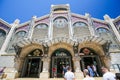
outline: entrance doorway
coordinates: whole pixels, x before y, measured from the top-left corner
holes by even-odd
[[[29,77],[38,78],[40,74],[40,73],[42,70],[42,62],[40,57],[28,57],[25,61],[22,73],[21,77]]]
[[[66,68],[68,66],[72,67],[73,70],[73,68],[72,57],[70,53],[68,53],[70,52],[65,49],[61,48],[56,50],[55,50],[51,57],[51,62],[50,73],[50,77],[53,78],[53,77],[62,78],[63,76],[63,64]]]
[[[96,76],[100,75],[98,76],[102,76],[101,67],[101,63],[99,57],[95,55],[91,55],[87,56],[82,56],[80,61],[81,67],[82,72],[84,69],[87,69],[87,66],[92,66],[93,64],[96,68],[98,75]]]
[[[38,78],[40,74],[42,71],[42,67],[43,63],[41,57],[42,59],[43,52],[42,54],[42,50],[38,49],[36,49],[34,50],[26,56],[23,66],[21,74],[21,77],[25,77]]]

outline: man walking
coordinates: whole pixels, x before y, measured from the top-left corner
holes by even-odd
[[[67,69],[67,72],[65,73],[64,80],[75,80],[75,77],[73,72],[71,72],[71,68],[69,66]]]
[[[115,77],[115,75],[113,73],[109,72],[109,70],[105,67],[103,67],[101,68],[103,73],[104,73],[103,76],[103,80],[116,80]]]

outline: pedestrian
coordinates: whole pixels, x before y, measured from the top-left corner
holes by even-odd
[[[84,71],[85,77],[83,80],[96,80],[94,78],[90,76],[89,72],[86,68]]]
[[[2,67],[4,68],[0,69],[0,80],[3,76],[3,74],[6,67]]]
[[[94,77],[94,72],[92,68],[88,65],[87,68],[89,73],[91,77]]]
[[[62,72],[64,76],[67,71],[67,67],[66,69],[65,65],[63,65],[63,72]]]
[[[71,67],[68,67],[67,70],[66,74],[65,72],[64,80],[75,80],[75,77],[73,72],[71,72]]]
[[[114,74],[107,69],[107,67],[102,67],[101,70],[102,68],[103,76],[103,80],[117,80],[115,78],[115,74]]]
[[[91,66],[93,70],[94,74],[94,77],[98,77],[99,76],[97,70],[96,66],[92,64]]]

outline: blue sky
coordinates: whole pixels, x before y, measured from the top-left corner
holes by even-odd
[[[103,19],[103,17],[106,13],[107,14],[112,18],[115,18],[120,15],[120,0],[0,0],[0,18],[1,18],[9,23],[13,23],[15,19],[20,19],[20,23],[26,22],[26,21],[30,20],[32,16],[37,15],[35,16],[40,17],[42,16],[50,13],[50,9],[52,4],[56,5],[59,4],[70,4],[71,12],[84,15],[86,13],[92,14],[90,15],[95,18]]]

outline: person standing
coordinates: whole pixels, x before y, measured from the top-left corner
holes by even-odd
[[[94,78],[90,76],[89,72],[86,68],[84,71],[85,77],[83,80],[96,80]]]
[[[67,71],[67,67],[66,69],[65,65],[63,65],[63,72],[62,72],[64,76]]]
[[[94,72],[90,66],[88,64],[87,68],[89,73],[91,77],[94,77]]]
[[[103,76],[103,80],[117,80],[115,78],[115,74],[114,74],[110,72],[109,71],[106,67],[103,67],[101,68],[103,73],[104,73]]]
[[[98,77],[100,75],[98,75],[96,66],[92,64],[91,66],[93,70],[94,74],[94,77]]]
[[[65,73],[64,80],[75,80],[75,77],[73,72],[71,72],[71,68],[69,66],[67,69],[67,72]]]

